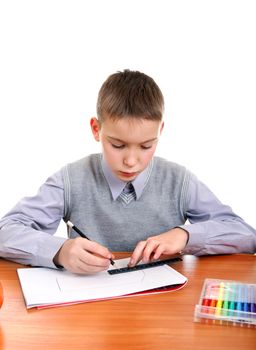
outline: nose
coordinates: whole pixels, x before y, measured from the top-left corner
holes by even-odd
[[[135,166],[137,162],[137,158],[135,152],[129,150],[125,155],[123,159],[123,161],[124,165],[130,168],[134,167]]]

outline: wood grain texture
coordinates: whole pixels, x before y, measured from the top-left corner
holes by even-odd
[[[228,279],[251,283],[256,283],[256,255],[242,255],[196,257],[192,256],[184,256],[182,262],[178,262],[173,265],[175,269],[189,278],[188,284],[182,290],[161,294],[86,303],[70,306],[41,310],[32,309],[28,311],[25,306],[22,293],[16,271],[21,265],[0,259],[0,279],[4,292],[4,302],[0,311],[0,349],[42,349],[46,350],[59,348],[64,349],[95,349],[99,350],[132,349],[145,349],[149,350],[158,349],[189,349],[194,348],[199,350],[212,349],[244,349],[248,350],[256,348],[256,329],[243,327],[212,325],[193,323],[194,306],[198,303],[204,278]],[[125,253],[118,253],[119,257],[129,256]]]

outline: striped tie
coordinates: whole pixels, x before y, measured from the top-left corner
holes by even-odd
[[[132,183],[128,182],[124,188],[121,194],[120,193],[120,197],[125,204],[128,205],[131,201],[136,199],[136,194]]]

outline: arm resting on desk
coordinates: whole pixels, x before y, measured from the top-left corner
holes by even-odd
[[[255,253],[256,249],[256,230],[249,225],[241,218],[235,214],[229,206],[223,205],[213,193],[201,182],[193,175],[190,178],[187,201],[187,208],[185,208],[186,216],[190,224],[179,226],[189,232],[189,241],[183,253],[198,255],[221,254],[248,253]]]

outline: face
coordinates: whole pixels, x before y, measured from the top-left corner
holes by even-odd
[[[104,122],[100,124],[96,118],[91,118],[91,127],[95,140],[101,142],[104,158],[114,174],[121,180],[126,182],[134,180],[148,165],[154,154],[163,126],[163,122],[140,119],[136,120],[131,118],[113,120],[110,118],[105,118]]]

